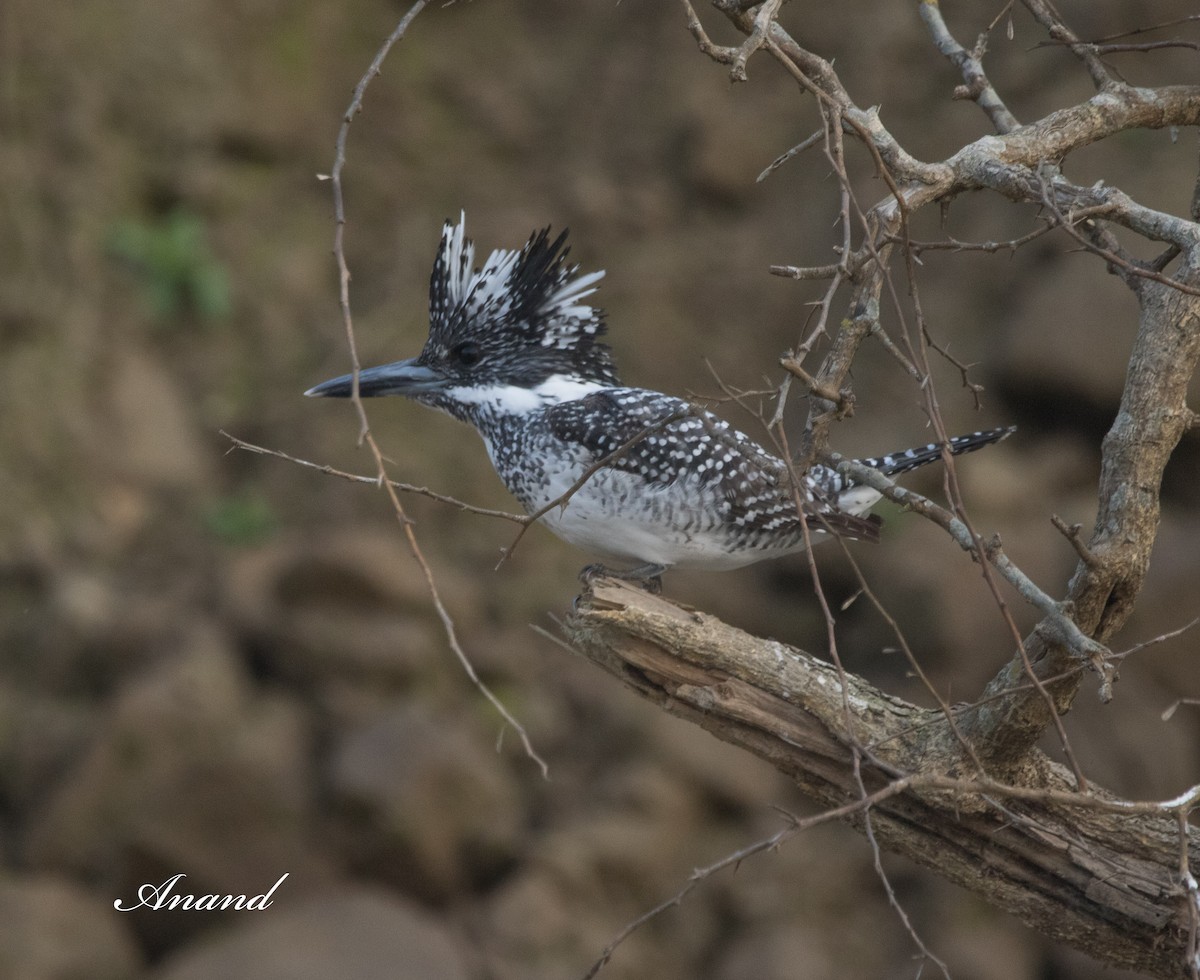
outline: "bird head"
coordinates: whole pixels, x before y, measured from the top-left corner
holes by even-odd
[[[473,407],[485,403],[531,405],[545,392],[619,383],[609,349],[599,339],[605,333],[604,312],[583,301],[595,291],[604,271],[578,275],[579,266],[567,262],[566,230],[551,241],[549,228],[535,232],[521,250],[500,249],[492,252],[481,268],[474,267],[474,243],[464,235],[465,216],[456,224],[446,221],[430,281],[430,327],[428,339],[417,357],[359,371],[359,391],[361,396],[404,395],[464,417],[471,417]],[[352,374],[319,384],[304,394],[311,396],[348,397],[352,390]]]

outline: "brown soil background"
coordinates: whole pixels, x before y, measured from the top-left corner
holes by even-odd
[[[0,977],[21,978],[381,977],[558,978],[580,976],[622,924],[681,887],[692,870],[782,826],[774,806],[805,813],[806,804],[773,771],[644,704],[533,630],[570,606],[583,556],[538,530],[494,573],[512,527],[417,498],[407,502],[467,651],[551,765],[545,782],[458,669],[382,494],[273,459],[230,450],[220,431],[322,463],[369,474],[350,406],[300,398],[307,386],[349,368],[336,302],[329,184],[334,136],[353,87],[402,10],[381,1],[14,2],[0,6]],[[755,183],[761,168],[816,128],[813,106],[763,57],[739,87],[695,49],[676,3],[480,0],[425,11],[372,86],[349,139],[347,245],[357,334],[364,364],[415,354],[424,338],[427,277],[442,220],[464,208],[480,250],[521,244],[533,227],[569,225],[583,267],[608,269],[601,296],[625,380],[666,391],[717,394],[713,373],[745,389],[779,380],[778,354],[797,342],[819,288],[767,276],[768,264],[831,262],[838,197],[818,151]],[[979,413],[947,363],[936,369],[947,425],[956,432],[1018,422],[1017,437],[960,465],[971,513],[1048,592],[1059,592],[1075,561],[1048,516],[1091,526],[1100,439],[1115,411],[1137,313],[1129,293],[1063,236],[1048,236],[1011,255],[925,253],[918,286],[933,331],[988,389]],[[831,825],[714,878],[627,942],[603,975],[614,978],[913,977],[915,951],[873,872],[869,847],[849,829]],[[986,130],[981,112],[948,96],[958,79],[932,48],[911,4],[868,2],[787,9],[784,19],[918,155],[935,160]],[[1005,631],[971,563],[924,521],[888,510],[883,545],[854,552],[939,688],[953,700],[970,697],[1008,655]],[[1200,714],[1160,715],[1176,698],[1199,696],[1194,634],[1131,658],[1109,707],[1087,686],[1066,726],[1089,776],[1130,798],[1165,797],[1200,779]],[[959,978],[1084,978],[1095,966],[915,867],[884,856],[890,880],[920,935]],[[1167,474],[1163,524],[1145,597],[1117,646],[1145,641],[1196,616],[1200,576],[1200,439],[1188,437]],[[399,399],[369,405],[374,429],[400,478],[490,506],[511,506],[471,431]],[[718,575],[671,575],[667,592],[755,632],[821,651],[825,634],[803,559]],[[1117,184],[1150,206],[1185,214],[1195,178],[1195,133],[1133,132],[1070,159],[1071,177]],[[834,432],[835,449],[863,456],[928,441],[917,391],[881,348],[868,347],[855,368],[858,413]],[[1014,113],[1026,120],[1089,95],[1084,73],[1017,14],[1015,39],[994,38],[988,68]],[[860,601],[838,615],[843,661],[893,692],[926,703],[879,619]],[[183,871],[182,892],[257,893],[289,874],[265,913],[115,912],[112,902]],[[1005,240],[1030,230],[1033,214],[977,196],[917,222],[919,239]],[[1061,5],[1082,36],[1098,36],[1194,12],[1189,1]],[[1116,62],[1132,83],[1196,80],[1195,51],[1130,55]],[[832,548],[819,556],[835,604],[854,592],[852,572]],[[995,14],[947,12],[965,43]],[[851,161],[866,205],[883,192],[858,152]],[[215,268],[228,282],[227,310],[202,279]],[[936,472],[910,483],[936,494]]]

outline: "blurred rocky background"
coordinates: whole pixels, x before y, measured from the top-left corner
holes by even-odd
[[[681,887],[693,870],[778,829],[807,806],[774,771],[642,703],[540,633],[570,606],[583,556],[538,529],[494,572],[514,527],[415,497],[406,502],[466,650],[550,764],[547,782],[456,663],[384,495],[277,459],[231,450],[221,432],[318,462],[370,474],[350,405],[302,399],[301,391],[350,367],[338,311],[328,174],[337,126],[355,84],[404,7],[381,0],[7,3],[0,12],[0,978],[578,978],[622,925]],[[386,63],[351,131],[346,183],[355,322],[364,364],[416,353],[424,339],[426,281],[442,220],[464,209],[480,249],[521,244],[533,227],[570,225],[579,262],[609,270],[601,295],[626,380],[678,393],[775,385],[778,356],[802,337],[821,287],[769,277],[769,264],[833,262],[839,196],[819,149],[755,183],[760,170],[818,126],[814,106],[763,56],[740,86],[698,52],[676,3],[492,0],[427,9]],[[1116,408],[1137,311],[1127,291],[1063,235],[1049,235],[1011,254],[924,252],[917,282],[933,335],[986,386],[979,412],[953,366],[934,358],[942,408],[952,432],[1018,422],[1019,435],[958,467],[973,514],[1050,593],[1060,594],[1076,559],[1049,516],[1091,527],[1100,440]],[[883,892],[862,838],[829,825],[711,879],[622,945],[603,975],[614,978],[913,977],[915,949]],[[918,155],[934,160],[987,130],[980,111],[949,96],[959,80],[923,33],[913,4],[877,1],[785,8],[785,20]],[[851,549],[944,695],[966,700],[1009,654],[1006,631],[973,565],[926,522],[888,511],[883,545]],[[1159,717],[1176,698],[1200,696],[1193,633],[1132,657],[1107,708],[1088,684],[1066,726],[1090,777],[1132,798],[1172,795],[1200,774],[1200,716],[1193,707]],[[1090,977],[1093,965],[917,868],[885,856],[884,867],[916,930],[958,977]],[[473,432],[399,399],[368,406],[394,476],[488,506],[511,507]],[[804,559],[717,575],[670,575],[667,592],[753,631],[822,652],[828,648]],[[1141,608],[1118,643],[1128,646],[1184,625],[1200,606],[1200,438],[1190,437],[1169,469],[1161,535]],[[1131,132],[1069,160],[1071,177],[1117,184],[1150,206],[1185,214],[1195,178],[1195,133]],[[880,346],[867,346],[855,369],[858,412],[833,433],[838,450],[866,455],[928,441],[919,393]],[[987,64],[1014,113],[1027,120],[1091,94],[1084,72],[1015,10],[1013,39],[997,29]],[[880,618],[862,600],[837,614],[844,663],[900,695],[927,703]],[[1036,215],[979,195],[915,223],[916,238],[998,242],[1030,231]],[[186,873],[180,892],[257,894],[288,873],[266,912],[114,911],[142,885]],[[1192,0],[1061,5],[1082,36],[1101,36],[1193,13]],[[1195,50],[1123,55],[1116,63],[1137,84],[1196,80]],[[857,588],[846,560],[832,547],[818,555],[834,609]],[[884,192],[862,152],[850,159],[864,207]],[[948,12],[967,45],[1000,8]],[[728,416],[754,432],[754,418],[726,405]],[[914,482],[937,494],[938,473]]]

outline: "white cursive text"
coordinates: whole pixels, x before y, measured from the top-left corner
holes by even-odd
[[[244,895],[223,895],[209,894],[198,896],[191,894],[173,894],[173,890],[186,875],[180,872],[160,884],[147,883],[138,887],[137,900],[126,905],[119,898],[113,902],[115,910],[128,912],[140,908],[173,910],[177,908],[204,911],[223,910],[231,908],[241,910],[263,910],[272,904],[271,897],[290,873],[284,873],[265,893],[248,897]]]

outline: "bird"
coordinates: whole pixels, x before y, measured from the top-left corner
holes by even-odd
[[[553,238],[549,227],[534,232],[521,249],[497,249],[477,268],[474,243],[465,235],[465,213],[457,221],[446,220],[430,277],[429,335],[418,356],[360,370],[356,381],[360,397],[399,395],[446,413],[478,430],[499,478],[522,506],[561,538],[600,559],[580,572],[585,583],[602,574],[636,582],[650,591],[660,591],[662,574],[670,569],[726,570],[804,550],[810,542],[834,535],[877,542],[882,520],[869,512],[882,494],[818,462],[800,473],[722,418],[682,398],[621,384],[606,337],[606,314],[589,302],[605,272],[583,272],[569,260],[566,229]],[[932,444],[856,461],[891,477],[942,459],[943,443]],[[1005,426],[949,439],[950,454],[968,453],[1006,438],[1016,427]],[[355,375],[347,373],[306,390],[309,397],[351,397]]]

